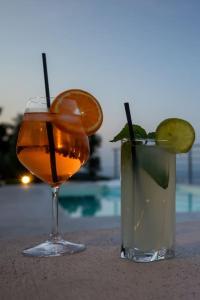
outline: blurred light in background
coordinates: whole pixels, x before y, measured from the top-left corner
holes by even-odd
[[[29,184],[32,180],[31,176],[27,175],[25,175],[21,177],[21,183],[25,185]]]

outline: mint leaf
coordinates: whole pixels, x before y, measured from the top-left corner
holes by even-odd
[[[126,139],[129,139],[130,138],[128,125],[127,123],[124,127],[110,142],[116,142],[120,140],[128,138]],[[146,129],[144,129],[140,126],[136,124],[133,124],[133,128],[136,140],[137,139],[145,139],[147,138],[147,134],[145,130]]]
[[[136,157],[138,161],[138,165],[137,166],[139,169],[141,168],[147,172],[151,177],[158,185],[164,189],[167,189],[169,184],[169,158],[167,154],[167,157],[165,151],[161,149],[158,147],[138,146],[136,149]],[[121,152],[122,164],[122,170],[128,171],[127,170],[129,164],[131,169],[132,168],[136,167],[135,161],[132,166],[132,162],[131,144],[130,142],[126,142],[122,144]],[[126,174],[122,175],[126,177]],[[136,172],[136,169],[133,170]]]
[[[142,167],[154,180],[158,185],[164,189],[168,188],[169,180],[169,165],[168,158],[166,158],[165,153],[164,151],[162,154],[162,150],[155,146],[154,148],[150,149],[148,147],[141,147],[140,151],[138,154],[139,163]]]

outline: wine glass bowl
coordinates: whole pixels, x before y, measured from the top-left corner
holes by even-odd
[[[52,186],[56,186],[63,183],[80,169],[80,168],[87,160],[89,153],[87,136],[82,132],[72,132],[62,131],[54,124],[54,120],[58,121],[60,116],[55,116],[51,113],[47,112],[33,112],[31,113],[25,113],[21,126],[18,138],[17,147],[17,155],[19,160],[26,168],[43,181]],[[50,159],[50,149],[48,138],[46,124],[48,121],[52,125],[54,141],[54,145],[56,168],[58,181],[54,182],[53,180]]]

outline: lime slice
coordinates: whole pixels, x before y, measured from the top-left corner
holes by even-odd
[[[175,153],[184,153],[188,152],[191,148],[194,142],[195,138],[195,133],[194,129],[190,123],[182,119],[176,118],[170,118],[161,122],[158,126],[156,130],[156,136],[155,134],[156,143],[161,146],[165,147],[168,151]]]

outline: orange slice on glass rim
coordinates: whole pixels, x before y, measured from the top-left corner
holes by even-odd
[[[66,117],[71,115],[75,116],[81,120],[82,127],[87,135],[91,135],[95,133],[100,127],[102,123],[103,119],[103,115],[101,107],[98,101],[94,96],[87,92],[83,90],[79,89],[70,89],[72,90],[67,90],[59,94],[54,100],[51,105],[50,110],[53,113],[65,115]],[[65,126],[63,121],[61,125],[63,131]],[[66,121],[66,131],[68,125]]]

